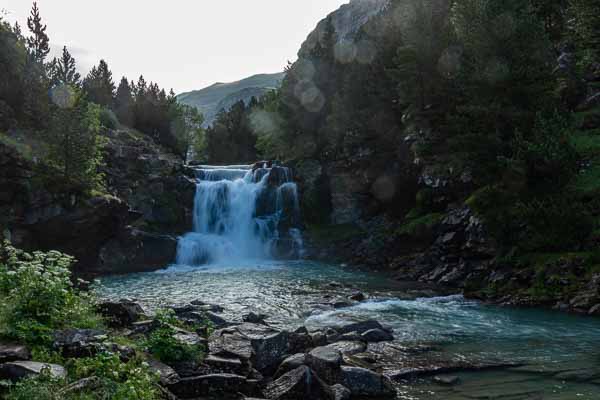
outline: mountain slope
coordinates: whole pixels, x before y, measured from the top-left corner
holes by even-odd
[[[211,125],[219,111],[229,108],[236,102],[241,100],[248,101],[253,97],[260,96],[269,90],[279,88],[284,77],[284,72],[272,74],[261,74],[252,76],[235,82],[227,83],[218,83],[203,89],[180,94],[176,97],[180,103],[196,107],[205,115],[205,125]]]

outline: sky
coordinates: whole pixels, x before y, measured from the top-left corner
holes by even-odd
[[[48,28],[53,54],[57,55],[65,44],[77,60],[80,71],[85,73],[102,58],[107,61],[117,83],[123,75],[136,80],[141,73],[149,81],[157,82],[161,87],[174,89],[176,93],[199,89],[217,82],[235,81],[259,73],[281,72],[288,61],[294,61],[300,46],[319,21],[349,0],[37,0],[41,15]],[[7,19],[12,22],[17,21],[25,28],[32,2],[25,0],[2,0],[0,7],[8,12]]]

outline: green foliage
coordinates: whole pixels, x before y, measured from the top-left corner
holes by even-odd
[[[115,114],[112,110],[105,108],[101,108],[98,115],[100,124],[103,128],[108,129],[115,130],[118,126],[119,122]]]
[[[441,221],[444,215],[440,213],[432,213],[419,217],[410,219],[398,229],[397,233],[402,235],[406,235],[417,236],[424,232],[431,230],[434,227]]]
[[[62,174],[65,181],[87,190],[102,190],[104,178],[99,169],[103,162],[103,149],[105,140],[100,134],[102,127],[101,117],[103,113],[102,108],[95,104],[85,102],[78,91],[66,88],[64,108],[59,107],[55,112],[51,124],[51,129],[48,133],[46,139],[49,145],[48,163],[59,170]]]
[[[113,98],[115,90],[115,86],[111,72],[107,64],[104,60],[100,60],[98,67],[94,66],[86,77],[83,82],[83,87],[88,99],[92,102],[102,106],[109,107],[113,107]]]
[[[198,360],[203,356],[203,349],[198,345],[191,345],[184,343],[175,337],[176,331],[175,327],[178,322],[172,310],[158,312],[155,319],[159,322],[159,327],[151,332],[145,344],[148,351],[158,359],[166,363],[175,362]]]
[[[8,395],[4,398],[7,400],[61,400],[65,398],[60,392],[61,387],[65,385],[64,381],[54,378],[50,374],[47,370],[43,370],[39,376],[35,377],[30,377],[20,381],[16,385],[10,389]]]
[[[31,254],[15,249],[6,242],[0,246],[0,335],[31,344],[51,344],[53,331],[57,329],[74,328],[96,328],[101,325],[100,319],[93,311],[90,297],[74,289],[71,281],[69,268],[74,261],[72,257],[53,251],[47,253],[37,252]]]
[[[74,379],[80,379],[94,377],[99,378],[100,382],[100,387],[88,395],[87,399],[136,400],[152,400],[159,399],[158,380],[158,376],[152,373],[146,363],[139,359],[134,359],[126,363],[122,362],[116,354],[102,353],[93,358],[88,358],[75,360],[71,369]]]

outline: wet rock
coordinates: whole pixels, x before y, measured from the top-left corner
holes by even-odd
[[[318,347],[311,351],[306,357],[306,364],[312,368],[317,374],[320,377],[330,384],[336,383],[339,379],[340,373],[340,369],[342,362],[342,353],[337,349],[329,347]]]
[[[332,398],[332,394],[331,390],[311,369],[306,366],[302,366],[285,374],[268,385],[264,390],[264,395],[268,400],[328,400]]]
[[[356,292],[349,296],[349,299],[360,302],[364,301],[366,298],[365,294],[361,292]]]
[[[340,341],[364,341],[364,338],[359,333],[355,332],[349,332],[351,333],[346,333],[342,335],[340,335],[339,340]]]
[[[138,304],[129,300],[124,299],[116,302],[105,302],[98,305],[98,310],[107,320],[108,324],[112,327],[129,327],[134,323],[142,319],[144,315],[144,309]]]
[[[292,353],[304,353],[309,349],[314,347],[313,344],[312,338],[305,327],[302,327],[293,332],[289,334],[289,351]]]
[[[595,306],[591,307],[589,311],[588,312],[589,315],[595,316],[599,316],[600,314],[600,304],[596,304]]]
[[[149,368],[153,373],[158,374],[160,381],[161,385],[166,386],[174,384],[180,380],[179,376],[175,370],[169,366],[158,361],[153,359],[148,360]]]
[[[41,374],[42,370],[47,370],[50,375],[51,376],[58,379],[62,379],[66,377],[66,370],[60,365],[28,361],[14,361],[16,362],[11,362],[0,365],[0,380],[4,379],[6,380],[15,381],[32,376],[36,376]]]
[[[341,334],[349,333],[351,332],[355,332],[361,335],[367,331],[374,329],[379,329],[384,330],[384,328],[378,321],[372,320],[367,320],[369,321],[358,322],[345,325],[336,329]]]
[[[222,327],[230,325],[230,324],[226,319],[219,315],[211,311],[209,311],[204,313],[204,314],[209,321],[213,323],[217,328]]]
[[[306,364],[306,354],[302,353],[298,353],[288,357],[282,362],[276,372],[275,377],[278,377],[285,374]]]
[[[374,372],[363,368],[343,366],[341,369],[341,383],[351,391],[352,396],[377,397],[382,397],[393,398],[396,393],[389,379],[380,374]]]
[[[192,399],[204,396],[222,396],[226,394],[236,394],[244,391],[247,381],[245,377],[232,374],[211,374],[196,377],[184,378],[175,383],[167,386],[170,392],[182,399]]]
[[[393,341],[394,339],[393,335],[388,332],[381,329],[372,329],[365,332],[361,335],[363,339],[367,342],[376,342]]]
[[[266,325],[266,324],[265,320],[269,317],[267,315],[263,314],[257,314],[253,312],[250,312],[242,317],[243,322],[245,322],[257,324],[261,324]]]
[[[97,330],[83,329],[68,329],[66,330],[54,332],[54,339],[53,348],[61,353],[63,357],[72,358],[81,358],[94,356],[100,349],[102,341],[107,339],[105,332]]]
[[[343,355],[352,355],[364,352],[367,348],[366,342],[358,341],[340,341],[335,343],[327,345],[326,347],[339,351]]]
[[[333,396],[333,400],[350,400],[352,395],[351,391],[347,388],[345,386],[338,384],[334,384],[336,385],[331,386],[331,388]]]
[[[0,364],[2,363],[16,361],[25,361],[31,359],[31,355],[29,349],[25,346],[17,344],[5,343],[0,343]]]
[[[460,378],[456,376],[448,375],[438,375],[433,378],[433,382],[443,385],[450,386],[458,384],[460,382]]]
[[[326,335],[322,332],[318,331],[316,332],[315,332],[310,335],[311,337],[313,347],[317,347],[324,346],[328,344],[328,340]]]

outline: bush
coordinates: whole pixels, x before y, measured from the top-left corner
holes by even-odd
[[[102,108],[99,114],[99,116],[100,122],[103,127],[107,129],[113,130],[117,128],[119,124],[119,122],[115,114],[112,110],[106,108]]]
[[[27,378],[19,382],[13,387],[10,388],[9,393],[6,397],[6,400],[63,400],[66,398],[60,393],[60,389],[66,384],[63,380],[55,379],[49,374],[47,370],[42,370],[42,372],[39,376]]]
[[[0,246],[0,335],[34,345],[36,344],[45,345],[51,343],[53,330],[69,328],[97,328],[101,326],[101,318],[93,311],[91,299],[87,295],[74,289],[71,281],[69,268],[75,260],[71,257],[55,251],[27,253],[16,249],[6,242]]]
[[[175,337],[176,331],[174,326],[178,323],[172,310],[162,311],[157,314],[156,319],[159,323],[159,327],[151,332],[145,344],[149,352],[161,361],[168,363],[175,362],[198,360],[202,357],[204,349],[200,346],[196,345],[190,345],[182,342]]]

